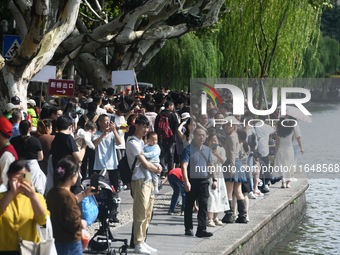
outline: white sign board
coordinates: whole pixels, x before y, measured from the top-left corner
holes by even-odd
[[[50,78],[51,79],[55,79],[56,77],[56,66],[52,66],[46,65],[31,79],[31,81],[44,82],[48,82]]]
[[[119,85],[135,85],[136,83],[135,72],[132,70],[124,70],[122,71],[113,71],[112,74],[112,86]]]

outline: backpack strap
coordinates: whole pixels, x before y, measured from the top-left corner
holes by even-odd
[[[89,119],[87,115],[85,114],[83,116],[85,121],[85,125],[89,120]]]
[[[137,162],[137,155],[134,160],[133,164],[131,168],[131,172],[133,172]]]
[[[136,156],[133,163],[131,168],[131,172],[133,172],[137,162],[137,158],[138,160],[137,156]],[[130,139],[129,138],[127,142],[131,141],[132,140],[138,141],[138,140],[132,137]]]
[[[92,121],[95,123],[96,123],[96,122],[99,117],[97,114],[93,117]]]

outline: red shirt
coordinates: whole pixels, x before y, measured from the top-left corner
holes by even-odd
[[[175,176],[183,182],[184,182],[184,178],[183,177],[181,168],[175,168],[171,170],[168,174],[169,175],[173,175]]]

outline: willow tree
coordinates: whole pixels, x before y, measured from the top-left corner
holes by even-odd
[[[188,76],[197,78],[210,77],[236,78],[281,77],[289,78],[301,76],[303,69],[302,61],[308,45],[315,50],[319,35],[319,20],[324,1],[314,0],[289,1],[271,0],[228,0],[225,4],[225,10],[219,23],[209,33],[198,33],[186,36],[193,42],[185,44],[182,40],[169,43],[156,58],[151,61],[151,65],[143,73],[142,78],[154,77],[153,72],[163,75],[167,80],[166,84],[177,84],[181,81],[188,85]],[[198,72],[203,67],[195,65],[196,59],[200,59],[207,70],[211,69],[210,63],[222,63],[217,66],[213,64],[213,67],[220,68],[212,73]],[[174,62],[177,54],[171,55],[174,47],[179,50],[181,58]],[[216,49],[201,49],[201,45],[207,42]],[[172,69],[178,70],[175,75],[169,75]],[[182,59],[186,56],[186,52],[192,53],[187,55],[188,59]],[[191,64],[181,64],[180,60]],[[208,57],[202,56],[203,51]],[[158,64],[162,62],[162,67]]]
[[[312,3],[308,0],[294,1],[266,0],[257,1],[253,0],[235,0],[228,2],[227,7],[228,11],[221,29],[220,38],[226,41],[222,50],[225,56],[226,62],[225,68],[223,72],[226,77],[238,77],[261,78],[258,83],[252,84],[258,92],[258,108],[262,108],[262,99],[265,97],[266,91],[270,88],[265,85],[263,78],[271,77],[274,78],[292,78],[300,76],[303,72],[303,61],[305,52],[307,48],[319,34],[319,24],[322,7],[322,3]],[[234,23],[234,27],[229,25]]]
[[[167,44],[161,51],[138,76],[138,80],[152,82],[157,86],[167,87],[178,90],[185,88],[187,88],[191,78],[200,77],[219,77],[223,62],[223,56],[217,46],[216,48],[216,34],[211,34],[209,33],[205,36],[198,37],[195,33],[189,33],[178,39],[170,40]]]
[[[27,94],[28,84],[32,77],[47,64],[53,64],[58,66],[58,74],[62,77],[63,69],[69,65],[75,66],[78,73],[98,87],[106,87],[111,85],[111,70],[118,70],[135,69],[137,72],[147,65],[150,60],[164,45],[168,39],[180,36],[196,29],[209,26],[217,22],[220,9],[224,2],[223,0],[192,1],[154,0],[123,1],[71,0],[9,0],[0,2],[2,6],[8,4],[8,9],[16,23],[23,42],[16,55],[11,60],[5,60],[0,56],[2,81],[0,99],[17,95],[25,101]]]

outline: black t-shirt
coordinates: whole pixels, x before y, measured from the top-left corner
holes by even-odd
[[[78,127],[84,129],[84,128],[86,121],[84,117],[84,115],[82,115],[79,119],[79,120],[77,124]],[[91,122],[94,118],[96,114],[96,112],[88,112],[86,115]]]
[[[62,133],[57,133],[51,145],[51,148],[52,162],[54,170],[59,160],[63,158],[64,156],[68,155],[72,155],[72,153],[78,151],[78,148],[73,137],[70,135]]]
[[[25,160],[37,159],[37,155],[38,151],[42,151],[42,146],[38,138],[29,136],[24,136],[20,135],[11,139],[11,143],[15,149],[18,155],[19,159],[27,159]]]

